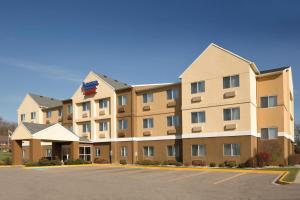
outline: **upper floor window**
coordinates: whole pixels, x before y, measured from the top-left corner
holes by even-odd
[[[239,120],[240,120],[240,108],[238,107],[236,108],[232,108],[224,109],[223,112],[224,121]]]
[[[262,128],[261,131],[261,139],[267,140],[270,139],[276,139],[278,136],[278,128]]]
[[[25,121],[25,114],[21,114],[21,120],[22,122]]]
[[[143,103],[146,103],[153,102],[153,93],[147,93],[143,94]]]
[[[191,83],[191,93],[193,94],[198,93],[205,92],[205,81],[199,81],[201,82],[197,82]]]
[[[100,109],[107,108],[108,108],[108,100],[106,99],[101,99],[99,102],[99,107]]]
[[[121,157],[127,157],[128,155],[128,150],[127,146],[122,146],[121,149]]]
[[[178,99],[178,94],[179,92],[178,91],[180,90],[176,89],[171,89],[167,90],[167,99],[170,100]]]
[[[278,106],[277,105],[277,96],[264,96],[266,97],[261,97],[261,108],[265,108]]]
[[[36,119],[36,112],[31,112],[31,119]]]
[[[67,107],[68,112],[69,114],[73,113],[72,103],[71,105],[70,103]]]
[[[143,119],[143,128],[153,128],[154,124],[153,123],[153,118],[145,118],[147,119]]]
[[[103,121],[99,123],[99,131],[107,131],[108,129],[108,122],[107,121]]]
[[[91,131],[91,127],[90,123],[85,123],[81,126],[83,126],[83,131],[84,133],[89,132]]]
[[[89,111],[90,109],[90,102],[85,102],[83,103],[82,104],[82,110],[85,111]]]
[[[199,112],[192,112],[191,115],[192,123],[205,123],[206,119],[205,112],[203,111]]]
[[[206,152],[206,149],[204,144],[194,144],[196,145],[192,145],[192,156],[199,156],[197,157],[203,156],[201,157],[205,156]]]
[[[154,147],[152,146],[144,146],[144,156],[148,157],[153,156],[154,156]]]
[[[122,120],[118,120],[118,129],[120,130],[124,130],[128,128],[127,121],[126,119],[120,119]]]
[[[224,156],[239,156],[240,154],[240,144],[224,144]]]
[[[47,111],[46,113],[46,117],[49,118],[51,117],[52,113],[51,111]]]
[[[240,86],[239,75],[235,75],[231,76],[223,77],[223,87],[224,89],[229,88],[238,87]]]
[[[122,106],[127,104],[127,96],[118,96],[118,103],[121,107]]]
[[[171,126],[175,126],[176,128],[179,124],[178,120],[178,116],[174,115],[172,116],[168,116],[167,119],[167,126],[169,126],[170,127]]]

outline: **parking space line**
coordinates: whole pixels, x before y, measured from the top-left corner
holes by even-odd
[[[243,175],[247,173],[238,173],[240,174],[236,174],[233,176],[220,180],[214,183],[215,185],[218,184],[228,181]]]
[[[182,176],[176,178],[170,179],[167,181],[165,182],[170,182],[177,181],[193,177],[198,176],[205,174],[210,173],[209,171],[201,171],[203,172],[188,175]]]

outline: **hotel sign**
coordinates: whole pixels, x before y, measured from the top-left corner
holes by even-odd
[[[96,94],[96,90],[98,85],[99,85],[98,81],[92,81],[90,82],[84,83],[83,81],[82,86],[82,90],[84,94],[85,95],[89,95]]]

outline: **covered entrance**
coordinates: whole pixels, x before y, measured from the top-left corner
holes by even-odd
[[[50,155],[47,155],[48,159],[57,159],[65,161],[69,159],[73,159],[74,160],[79,158],[79,137],[75,134],[61,125],[57,124],[50,125],[29,123],[21,123],[16,129],[12,135],[12,164],[17,165],[23,164],[22,141],[29,141],[29,155],[28,160],[34,162],[38,161],[44,157],[41,142],[48,142],[52,143],[51,158]]]

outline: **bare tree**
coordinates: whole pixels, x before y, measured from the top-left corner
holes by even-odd
[[[13,122],[9,122],[5,120],[1,117],[0,118],[0,135],[5,135],[6,137],[8,133],[8,129],[9,130],[13,132],[17,126],[17,124]]]

